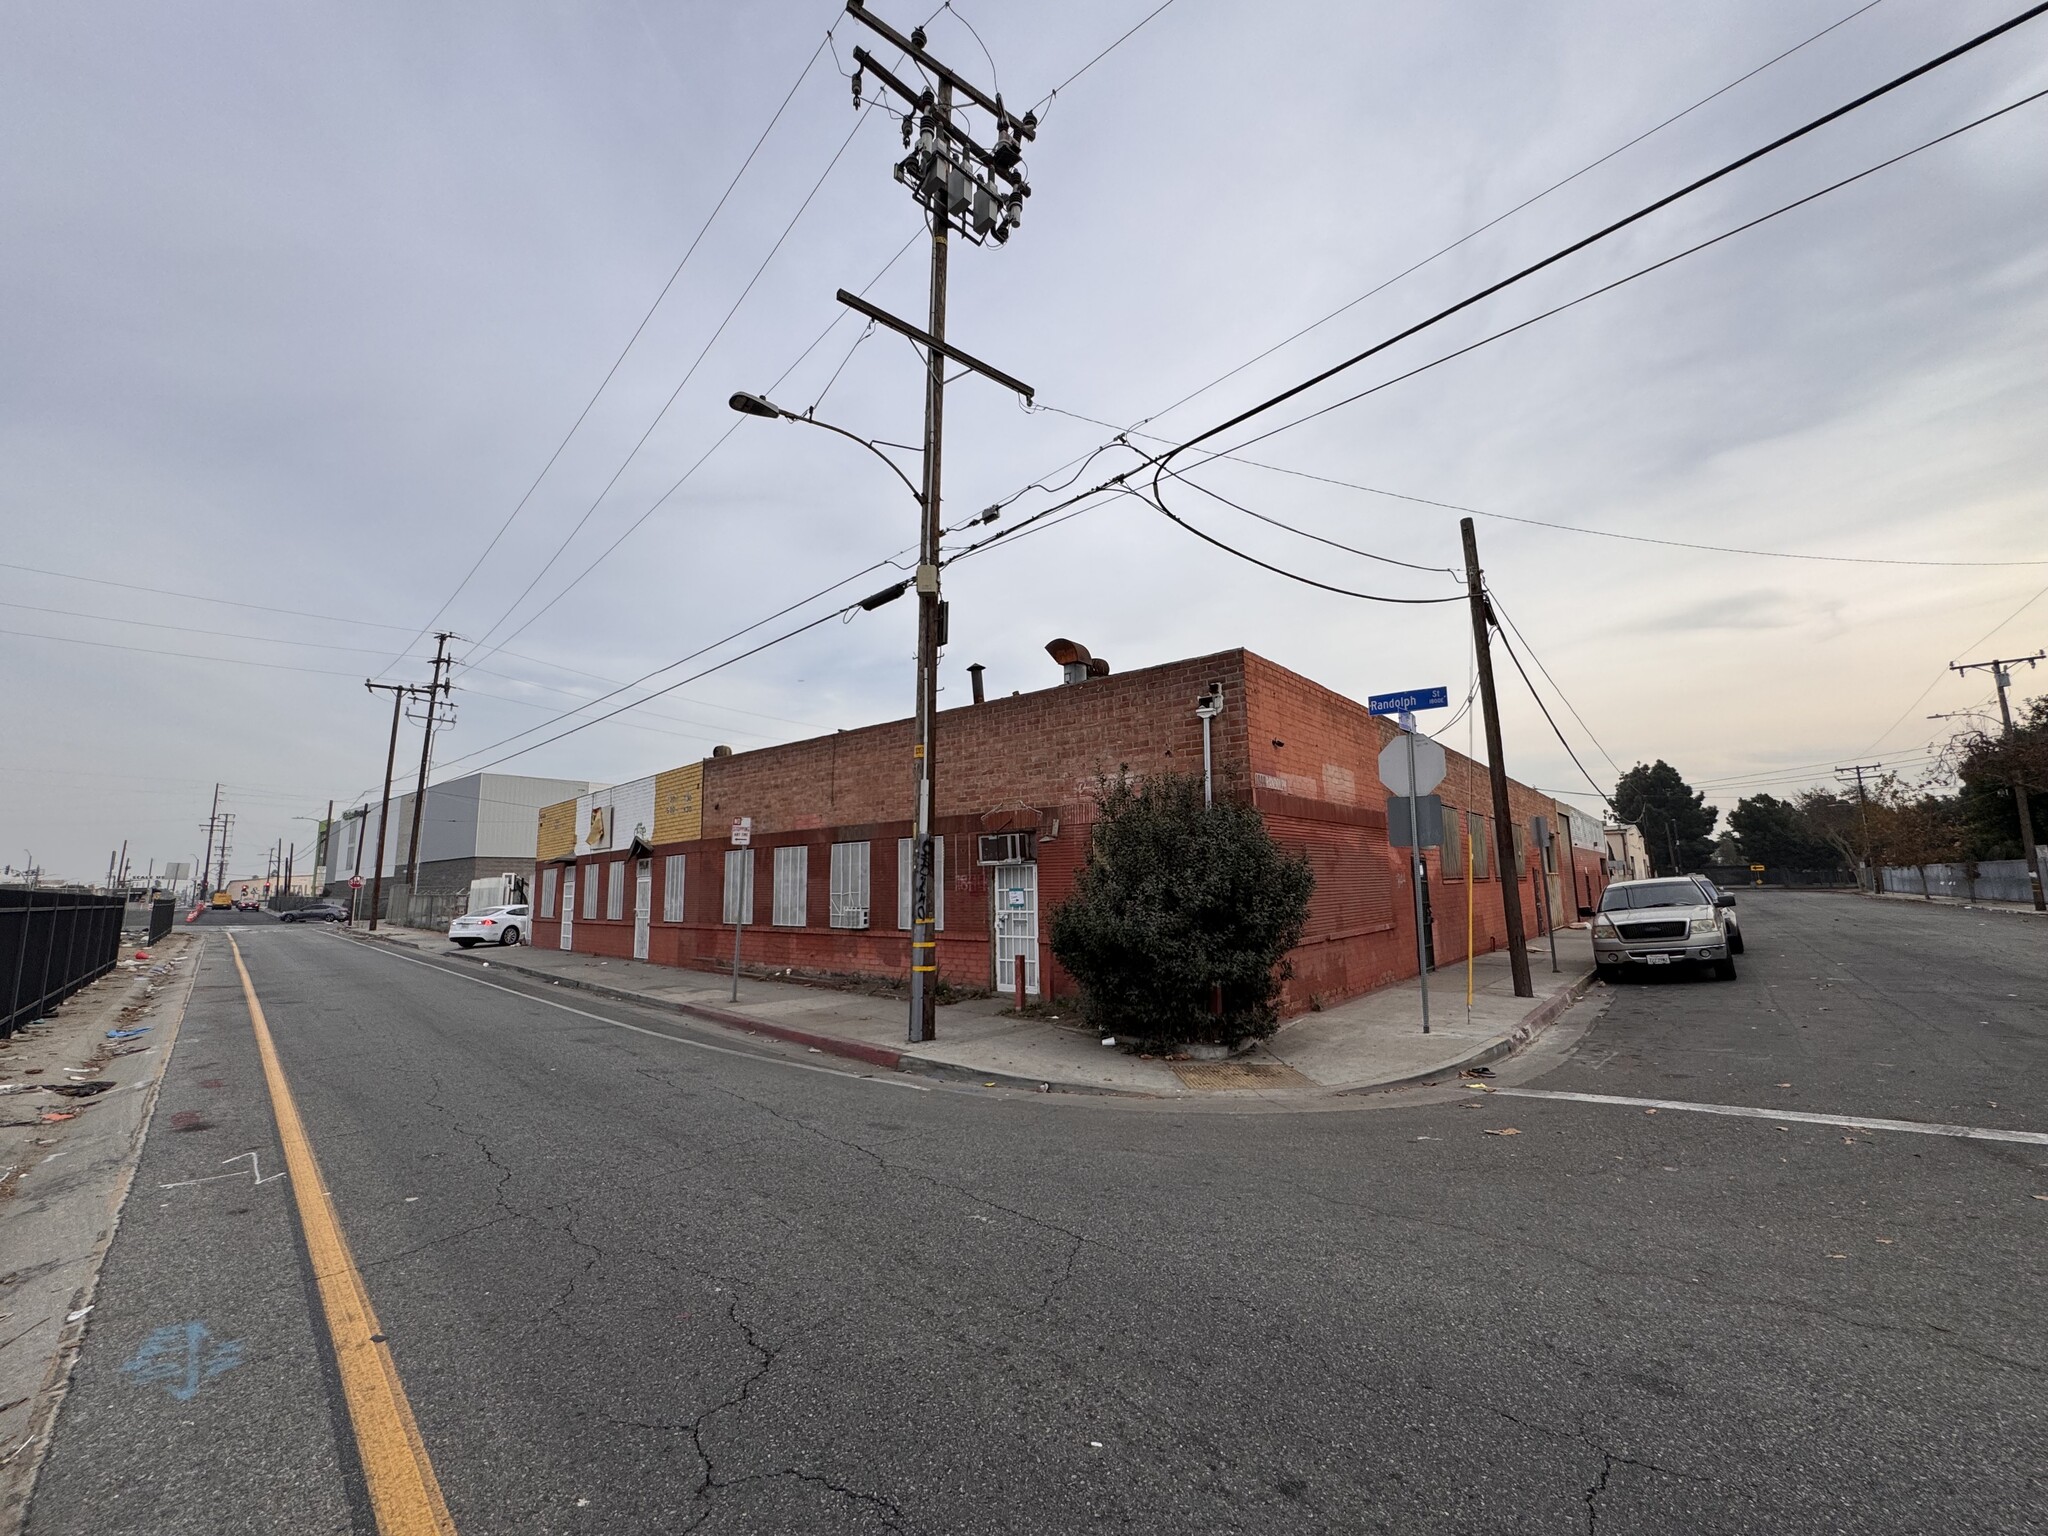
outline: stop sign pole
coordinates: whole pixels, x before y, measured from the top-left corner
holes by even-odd
[[[1422,890],[1424,878],[1419,800],[1423,793],[1434,790],[1443,780],[1445,769],[1444,749],[1433,741],[1429,742],[1428,762],[1418,766],[1416,708],[1447,708],[1447,688],[1440,687],[1369,698],[1368,709],[1374,715],[1394,714],[1405,738],[1397,755],[1394,742],[1380,754],[1380,776],[1387,787],[1407,796],[1409,807],[1408,824],[1411,859],[1411,881],[1418,962],[1418,981],[1423,1033],[1431,1033],[1427,979],[1428,963]],[[1429,780],[1426,792],[1422,779]]]

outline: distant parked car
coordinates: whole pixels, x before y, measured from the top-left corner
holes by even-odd
[[[1661,966],[1682,963],[1710,964],[1719,980],[1736,979],[1735,955],[1740,949],[1739,929],[1732,932],[1728,914],[1735,900],[1693,876],[1611,884],[1604,893],[1591,930],[1598,968],[1610,974],[1632,965]]]
[[[327,922],[345,922],[349,920],[349,913],[346,907],[335,901],[320,901],[298,908],[279,913],[280,922],[293,923],[306,921]]]
[[[483,943],[514,945],[522,943],[529,924],[530,905],[509,905],[489,908],[455,918],[446,936],[459,947],[470,948]]]

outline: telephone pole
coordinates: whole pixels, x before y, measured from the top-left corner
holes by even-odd
[[[1874,895],[1878,888],[1868,822],[1868,801],[1864,776],[1866,772],[1874,772],[1883,767],[1882,763],[1836,766],[1834,773],[1846,784],[1850,775],[1854,776],[1861,824],[1864,866],[1870,870],[1870,887]],[[1863,871],[1859,869],[1859,889],[1863,879]]]
[[[221,786],[218,781],[215,786],[210,814],[206,824],[207,838],[206,853],[199,867],[199,877],[196,895],[197,900],[204,901],[210,893],[209,882],[212,866],[213,841],[219,818],[219,802]]]
[[[932,235],[928,327],[921,330],[841,291],[840,301],[924,346],[927,363],[921,532],[915,586],[918,597],[918,648],[913,756],[915,792],[912,846],[912,934],[908,1039],[915,1044],[936,1038],[936,891],[934,885],[934,825],[937,805],[935,717],[939,652],[947,640],[947,610],[941,596],[941,467],[945,369],[948,358],[1030,397],[1030,389],[949,345],[945,338],[949,232],[955,229],[977,244],[1004,243],[1018,223],[1030,187],[1023,177],[1022,144],[1035,138],[1036,114],[1012,115],[1002,103],[926,52],[922,26],[905,36],[869,12],[862,0],[846,0],[847,13],[911,60],[938,85],[911,87],[858,46],[852,95],[860,108],[865,75],[871,74],[910,109],[902,116],[905,157],[895,166],[895,176],[927,211]],[[984,148],[954,121],[956,96],[993,117],[995,146]]]
[[[409,904],[418,894],[418,861],[423,811],[426,798],[433,736],[440,699],[446,695],[451,686],[444,678],[444,671],[451,663],[446,654],[446,643],[454,636],[449,632],[436,633],[437,653],[433,663],[433,679],[426,691],[427,708],[424,724],[421,756],[412,819],[407,863]]]
[[[237,817],[231,812],[221,812],[218,817],[219,829],[217,856],[217,877],[214,888],[217,891],[225,887],[226,881],[225,871],[230,850],[230,837],[233,823]]]
[[[379,829],[373,868],[369,930],[374,933],[379,919],[385,846],[396,745],[403,704],[408,697],[417,697],[422,691],[418,685],[402,684],[381,684],[366,680],[366,691],[389,691],[393,696],[393,710],[387,759],[379,816]]]
[[[1461,527],[1476,660],[1488,754],[1495,833],[1496,872],[1502,898],[1514,993],[1518,997],[1534,997],[1533,983],[1527,954],[1513,836],[1514,827],[1490,649],[1491,609],[1485,597],[1473,519],[1462,518]]]
[[[2038,911],[2048,911],[2048,893],[2044,893],[2043,880],[2031,813],[2028,785],[2015,769],[2008,775],[2017,810],[2033,906]],[[2003,738],[2009,745],[2015,732],[2008,697],[2011,667],[2023,663],[2033,668],[2048,657],[2048,651],[2038,651],[2030,656],[1999,658],[1969,664],[1951,664],[1951,669],[1963,675],[1972,670],[1990,670],[1994,677],[2003,725]]]

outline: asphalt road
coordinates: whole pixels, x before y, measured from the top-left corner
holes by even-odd
[[[911,1083],[628,1007],[404,958],[316,927],[236,928],[297,1101],[458,1530],[484,1532],[2040,1531],[2048,1505],[2048,1333],[2041,1316],[2048,1146],[1853,1129],[1774,1117],[1808,1111],[2048,1131],[2048,929],[2029,919],[1816,895],[1743,900],[1749,950],[1736,983],[1664,977],[1605,989],[1479,1095],[1436,1090],[1318,1111],[1188,1109]],[[37,1536],[374,1530],[294,1207],[226,934],[213,934],[29,1523]],[[1763,1119],[1513,1095],[1518,1088],[1759,1107]],[[184,1185],[252,1151],[264,1176]]]

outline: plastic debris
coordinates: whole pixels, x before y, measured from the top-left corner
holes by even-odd
[[[53,1110],[44,1112],[38,1117],[41,1124],[52,1124],[78,1117],[81,1112],[77,1110]]]
[[[67,1323],[76,1322],[83,1318],[93,1310],[93,1305],[89,1305],[68,1313],[65,1319]]]
[[[105,1038],[116,1041],[131,1039],[149,1030],[152,1026],[143,1025],[124,1029],[115,1029],[106,1031]]]
[[[1116,1037],[1110,1036],[1101,1039],[1099,1043],[1104,1046],[1110,1047],[1114,1047],[1117,1043]]]
[[[64,1096],[76,1098],[90,1097],[117,1086],[112,1080],[97,1080],[82,1083],[46,1084],[47,1091]]]

